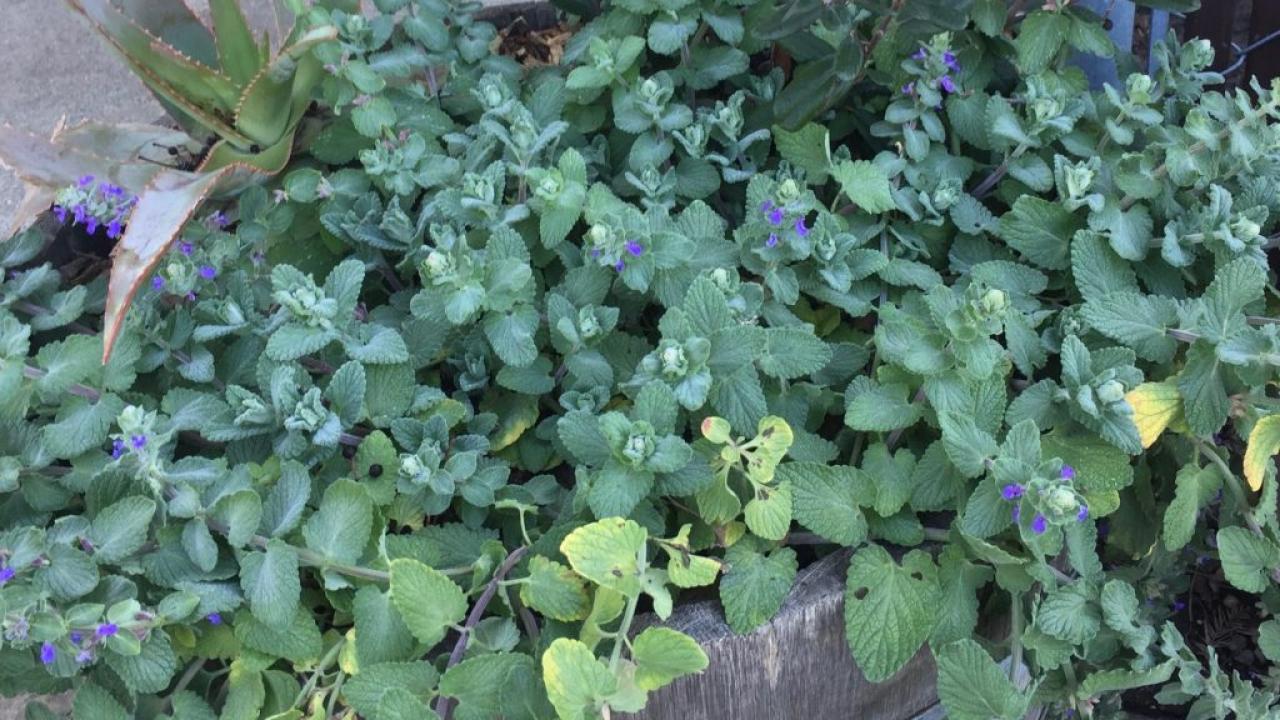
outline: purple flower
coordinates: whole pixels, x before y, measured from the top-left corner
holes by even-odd
[[[215,278],[217,274],[217,270],[213,267],[208,265],[204,265],[199,268],[199,273],[202,278],[207,280],[211,280]]]
[[[74,221],[77,223],[84,223],[87,216],[87,210],[83,203],[79,203],[73,207]]]
[[[766,241],[766,247],[772,248],[776,247],[779,241],[778,235],[775,233],[771,233]]]
[[[762,213],[768,213],[774,209],[775,207],[771,201],[767,200],[761,204],[760,209]]]
[[[211,225],[218,229],[223,229],[229,224],[229,220],[223,211],[217,211],[208,219]]]
[[[97,637],[102,638],[113,636],[117,634],[119,629],[116,624],[108,622],[98,625],[95,632]]]
[[[1019,522],[1020,516],[1020,505],[1014,505],[1011,509],[1011,520],[1015,523]]]
[[[67,209],[59,205],[54,205],[52,209],[60,224],[65,224],[67,217]]]
[[[901,90],[902,94],[909,96],[913,96],[915,93],[915,82],[910,82],[902,86]]]
[[[643,245],[633,240],[631,241],[627,241],[625,246],[628,253],[629,253],[633,256],[638,257],[642,255],[644,251]]]
[[[83,649],[76,654],[75,661],[79,664],[87,664],[93,661],[94,657],[93,652],[88,649]]]
[[[93,175],[85,175],[80,177],[78,181],[78,188],[85,188],[92,184],[95,179]]]
[[[957,91],[957,87],[950,75],[943,75],[940,79],[941,87],[948,93],[954,93]]]
[[[1002,497],[1006,500],[1010,501],[1022,497],[1025,488],[1021,485],[1016,483],[1009,483],[1004,486],[1001,491]]]
[[[266,257],[264,253],[260,251],[254,251],[251,255],[251,260],[254,265],[258,265],[265,261]]]
[[[1074,479],[1075,475],[1075,471],[1073,467],[1069,465],[1064,465],[1061,470],[1061,476],[1063,479],[1070,480]]]
[[[784,214],[782,208],[774,208],[768,213],[767,218],[770,223],[775,226],[781,225],[784,219]]]
[[[78,645],[82,642],[83,638],[83,634],[77,631],[70,632],[70,639],[72,643]]]
[[[122,233],[122,227],[120,222],[118,219],[114,219],[108,224],[107,233],[108,238],[114,239],[119,238]]]
[[[56,647],[50,642],[47,641],[42,644],[40,652],[40,660],[46,666],[54,663],[56,659],[57,653]]]
[[[97,188],[104,197],[113,198],[122,198],[124,194],[123,188],[109,183],[104,183]]]
[[[1183,610],[1187,607],[1186,603],[1180,600],[1176,600],[1172,606],[1172,611],[1175,613],[1181,612]]]
[[[118,459],[125,453],[125,442],[121,439],[115,439],[112,444],[112,449],[111,454],[114,459]]]
[[[625,264],[624,260],[620,259],[614,264],[614,269],[618,272],[622,272],[625,268]]]
[[[598,259],[601,255],[601,250],[598,248],[593,248],[590,253],[592,258]]]
[[[956,55],[951,51],[949,50],[943,53],[943,63],[953,72],[960,72],[960,67]]]
[[[1078,522],[1083,522],[1087,520],[1089,516],[1089,512],[1087,504],[1080,504],[1076,517]]]
[[[923,61],[927,56],[927,52],[922,46],[912,55],[912,59],[919,61]]]
[[[14,577],[16,572],[14,568],[10,567],[0,568],[0,586],[6,583]]]
[[[213,625],[219,625],[222,623],[222,619],[219,613],[215,612],[209,614],[206,618],[209,623]]]
[[[153,289],[159,291],[164,289],[166,283],[164,277],[157,275],[153,277],[151,282]]]
[[[179,242],[179,249],[182,254],[188,256],[192,254],[193,250],[193,245],[188,242]]]
[[[809,233],[809,228],[805,226],[804,218],[801,217],[796,220],[794,227],[795,231],[799,237],[806,237]]]
[[[144,435],[133,435],[130,439],[130,443],[135,450],[141,450],[147,445],[147,437]]]
[[[89,216],[86,223],[86,232],[91,235],[95,234],[98,228],[99,222],[97,218],[93,216]]]
[[[1047,519],[1041,514],[1037,514],[1032,523],[1032,529],[1037,535],[1042,534],[1047,530]]]
[[[197,298],[195,291],[190,291],[186,294],[185,299],[190,302],[194,302]]]

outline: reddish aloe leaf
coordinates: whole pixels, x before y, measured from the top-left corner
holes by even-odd
[[[141,131],[125,133],[133,139],[126,142],[119,136],[111,136],[106,126],[84,126],[64,130],[57,128],[51,140],[8,126],[0,126],[0,165],[11,170],[26,185],[26,195],[11,220],[7,238],[26,228],[43,212],[47,210],[58,190],[74,183],[82,175],[91,175],[135,192],[145,187],[164,166],[138,160],[137,154],[127,149],[143,142]],[[156,137],[172,137],[171,132],[158,128]]]
[[[253,183],[261,180],[265,173],[260,169],[242,164],[226,165],[213,172],[197,173],[169,170],[159,173],[145,191],[140,194],[123,236],[114,249],[104,315],[103,364],[107,362],[123,325],[126,313],[137,291],[205,199],[215,193],[234,193]],[[279,165],[287,163],[287,153]]]
[[[219,172],[204,174],[167,170],[157,175],[149,186],[139,197],[123,236],[114,249],[104,316],[103,364],[106,363],[123,323],[125,313],[137,290],[202,202],[214,189],[231,168]]]
[[[55,145],[72,147],[102,156],[124,160],[139,160],[150,163],[173,164],[175,160],[169,149],[194,153],[199,152],[202,146],[183,131],[153,125],[137,123],[107,124],[88,121],[72,126],[55,130],[52,141]]]

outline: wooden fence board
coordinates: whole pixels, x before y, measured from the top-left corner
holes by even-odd
[[[936,707],[935,666],[927,646],[894,678],[879,684],[869,683],[855,667],[846,642],[843,615],[843,594],[850,551],[836,552],[801,571],[791,592],[775,619],[747,635],[738,636],[726,625],[719,603],[710,599],[679,606],[665,623],[648,616],[638,626],[659,624],[685,632],[698,640],[710,658],[709,668],[701,675],[683,678],[650,695],[647,707],[635,717],[645,720],[803,720],[822,718],[865,718],[879,720],[909,720]]]

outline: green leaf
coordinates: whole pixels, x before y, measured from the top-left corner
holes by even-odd
[[[1172,551],[1180,550],[1192,540],[1197,522],[1199,510],[1210,502],[1222,485],[1221,475],[1216,468],[1201,468],[1194,465],[1187,465],[1179,470],[1175,479],[1175,496],[1166,509],[1163,520],[1162,538],[1166,547]]]
[[[241,561],[240,584],[253,615],[267,627],[282,628],[292,622],[300,599],[301,586],[298,571],[298,560],[296,550],[282,541],[274,539],[268,543],[264,552],[253,552],[245,555]]]
[[[1273,663],[1280,662],[1280,620],[1273,618],[1261,624],[1259,628],[1258,646],[1265,657]]]
[[[585,720],[589,711],[594,718],[596,706],[615,692],[618,684],[606,665],[598,660],[589,648],[581,642],[567,638],[557,638],[547,649],[542,658],[543,677],[547,690],[547,695],[561,720]]]
[[[651,627],[640,633],[633,641],[631,656],[637,666],[635,680],[640,689],[649,691],[658,689],[683,676],[702,672],[708,665],[707,655],[691,637],[675,630],[662,627]]]
[[[76,690],[72,710],[72,717],[76,720],[129,720],[130,715],[122,705],[106,690],[91,682],[86,682]]]
[[[796,553],[790,548],[779,548],[766,555],[739,543],[731,547],[724,558],[728,568],[720,583],[719,592],[728,624],[737,633],[744,634],[772,618],[781,606],[792,586],[798,567]]]
[[[131,691],[137,693],[158,693],[166,689],[178,668],[178,658],[172,647],[169,637],[164,631],[156,629],[141,644],[140,653],[133,655],[122,655],[114,652],[105,654],[106,662],[124,682]]]
[[[439,716],[427,706],[425,702],[407,690],[396,687],[387,688],[380,699],[373,717],[379,720],[430,720]]]
[[[1230,410],[1230,401],[1225,388],[1221,366],[1212,344],[1199,339],[1187,350],[1185,364],[1176,382],[1183,397],[1183,406],[1187,423],[1193,433],[1201,437],[1208,437],[1219,431],[1226,421]]]
[[[147,539],[148,529],[156,510],[156,503],[151,499],[139,496],[132,496],[120,500],[104,509],[95,516],[89,536],[93,549],[94,559],[100,563],[113,563],[123,560],[140,549]]]
[[[256,614],[238,613],[234,627],[236,638],[246,647],[272,657],[280,657],[296,663],[304,663],[318,659],[324,648],[320,630],[309,608],[298,607],[287,623],[281,626],[268,625]]]
[[[301,518],[311,494],[311,485],[310,476],[305,467],[296,461],[284,461],[280,467],[280,475],[271,489],[262,508],[262,515],[259,527],[262,534],[272,537],[279,537],[289,532],[296,527]],[[361,447],[381,436],[385,441],[387,437],[378,431],[366,438]]]
[[[936,652],[938,674],[937,685],[939,698],[949,717],[955,720],[988,720],[993,719],[1014,720],[1023,717],[1029,700],[1018,692],[1005,673],[978,643],[970,639],[964,639],[944,646]]]
[[[355,646],[357,659],[362,669],[382,662],[412,659],[414,647],[413,637],[395,607],[390,595],[370,584],[357,590],[352,604],[355,629]]]
[[[1041,437],[1041,446],[1044,459],[1059,458],[1075,470],[1076,484],[1083,492],[1119,491],[1133,484],[1134,471],[1129,456],[1112,445],[1089,435],[1070,435],[1056,431]]]
[[[978,426],[973,417],[956,413],[948,413],[938,416],[942,432],[944,448],[950,461],[959,472],[967,478],[977,477],[986,472],[987,465],[994,460],[999,448],[994,438]]]
[[[539,325],[538,311],[528,305],[520,305],[508,313],[491,313],[487,315],[484,324],[485,334],[497,355],[507,364],[518,367],[524,367],[532,364],[537,357],[537,348],[533,336]]]
[[[101,397],[95,404],[78,397],[69,399],[58,410],[54,422],[46,424],[42,429],[43,444],[46,450],[56,458],[71,459],[105,443],[116,419],[125,406],[124,402],[113,393]]]
[[[578,528],[563,539],[560,549],[576,573],[598,585],[612,589],[628,597],[634,597],[640,593],[640,555],[644,550],[647,537],[647,531],[634,521],[620,518],[608,518]]]
[[[1156,639],[1156,630],[1152,625],[1140,624],[1141,612],[1136,592],[1129,583],[1118,579],[1112,579],[1103,586],[1100,601],[1103,619],[1106,625],[1121,636],[1133,651],[1139,655],[1144,655]]]
[[[749,530],[759,537],[771,540],[781,540],[787,533],[790,527],[792,516],[791,488],[784,483],[777,482],[770,486],[758,485],[753,488],[753,497],[747,503],[744,509],[744,519]]]
[[[242,547],[250,540],[260,523],[262,512],[262,502],[257,493],[248,488],[219,498],[212,510],[212,517],[226,527],[225,535],[229,544],[234,547]]]
[[[358,560],[369,540],[373,518],[373,508],[368,493],[358,484],[346,478],[335,482],[326,489],[319,509],[307,521],[302,531],[307,547],[318,552],[328,560],[336,563],[353,564]]]
[[[448,628],[462,621],[467,611],[467,602],[462,590],[444,574],[418,561],[409,559],[395,559],[390,564],[390,592],[392,600],[409,630],[418,641],[428,646],[433,646],[443,638]]]
[[[1257,491],[1261,489],[1268,470],[1272,465],[1271,459],[1280,449],[1280,415],[1270,415],[1258,419],[1250,432],[1242,464],[1243,472],[1251,490]]]
[[[1050,270],[1067,270],[1071,238],[1080,227],[1079,219],[1059,205],[1031,195],[1023,195],[1014,204],[1011,210],[1001,217],[999,223],[999,236],[1011,247],[1018,251],[1034,264]]]
[[[1082,644],[1093,638],[1100,626],[1100,618],[1098,608],[1090,599],[1090,591],[1082,582],[1051,591],[1042,601],[1037,610],[1035,621],[1037,627],[1047,634],[1076,645]]]
[[[903,384],[878,385],[869,376],[859,376],[854,378],[845,392],[846,406],[844,420],[846,425],[854,430],[883,432],[909,427],[920,419],[922,411],[920,406],[909,399],[910,388]]]
[[[590,603],[585,587],[580,578],[566,566],[539,555],[531,558],[529,562],[529,574],[520,586],[520,598],[525,605],[542,614],[560,621],[569,622],[584,619],[590,611]]]
[[[931,558],[921,551],[910,551],[899,566],[882,546],[872,545],[859,550],[851,559],[846,586],[844,616],[847,641],[856,663],[866,678],[872,682],[881,682],[893,676],[913,657],[929,636],[935,624],[939,591],[936,568]]]
[[[897,209],[889,179],[884,170],[874,163],[864,160],[850,161],[845,159],[831,169],[831,175],[839,184],[844,195],[865,212],[875,214],[886,212]]]
[[[823,184],[827,178],[831,163],[829,135],[827,128],[815,123],[808,123],[798,130],[793,132],[777,125],[772,127],[772,134],[776,148],[783,159],[805,170],[807,181],[815,186]]]
[[[348,678],[342,689],[343,698],[363,717],[376,718],[377,708],[383,696],[391,689],[403,690],[425,700],[429,697],[439,678],[434,668],[427,662],[395,662],[370,665],[361,665],[359,673]]]
[[[1167,334],[1167,330],[1178,325],[1177,306],[1172,299],[1156,296],[1146,296],[1131,292],[1120,292],[1089,298],[1082,309],[1082,314],[1095,330],[1134,349],[1138,357],[1160,363],[1170,362],[1177,349],[1177,342]]]
[[[822,369],[831,360],[832,352],[828,345],[810,332],[794,328],[770,328],[764,332],[764,346],[759,357],[759,367],[767,375],[781,379],[792,379],[804,376]]]
[[[1280,547],[1267,538],[1258,536],[1243,527],[1233,526],[1220,529],[1217,534],[1217,542],[1222,568],[1227,580],[1238,589],[1253,593],[1261,593],[1269,587],[1272,574],[1280,565]]]
[[[1032,75],[1046,70],[1061,48],[1071,29],[1071,21],[1064,15],[1056,12],[1036,11],[1026,16],[1019,29],[1019,33],[1014,43],[1018,56],[1018,66],[1025,75]]]
[[[777,468],[775,476],[779,482],[791,486],[793,511],[797,522],[832,542],[851,547],[858,545],[866,538],[867,522],[859,503],[859,486],[865,484],[856,468],[845,466],[829,466],[819,463],[784,463]]]

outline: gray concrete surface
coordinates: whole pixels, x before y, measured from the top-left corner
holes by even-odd
[[[0,121],[39,134],[47,134],[64,115],[71,123],[87,119],[109,122],[152,122],[164,113],[143,85],[88,24],[62,0],[3,0],[0,40]],[[5,227],[21,196],[21,185],[12,174],[0,168],[0,227]],[[269,30],[278,39],[270,0],[245,0],[242,4],[255,27]],[[199,10],[207,9],[207,1],[191,0],[191,5]]]

